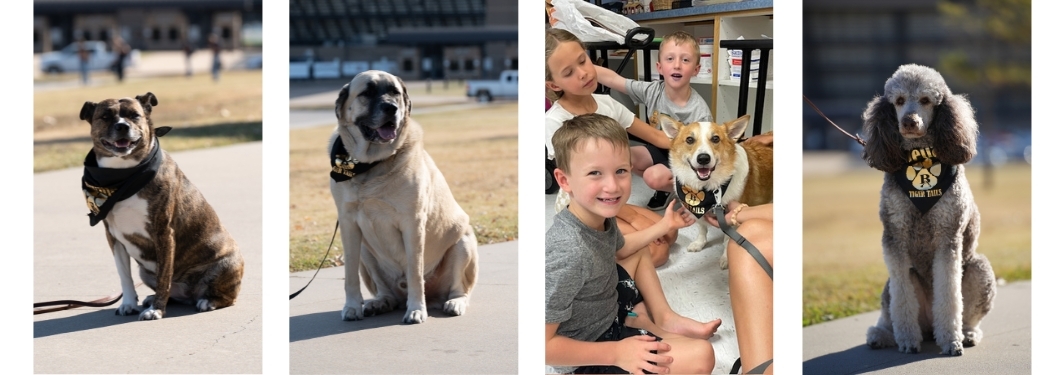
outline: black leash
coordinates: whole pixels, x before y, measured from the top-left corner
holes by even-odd
[[[861,145],[866,147],[866,142],[861,137],[856,135],[852,135],[841,128],[826,116],[824,115],[822,111],[817,108],[804,94],[803,96],[804,100],[820,115],[827,121],[840,131],[847,135],[849,137],[853,139]]]
[[[311,279],[306,285],[296,292],[290,295],[289,300],[293,299],[297,296],[308,287],[310,283],[314,280],[317,275],[322,267],[324,263],[328,258],[328,257],[339,227],[339,223],[337,219],[334,233],[330,243],[327,249],[328,249],[318,268]]]
[[[66,310],[78,307],[105,307],[113,304],[122,298],[123,294],[119,291],[118,293],[107,296],[91,301],[61,300],[34,303],[34,315],[59,311]],[[139,287],[143,283],[139,283],[134,287]],[[49,307],[51,306],[59,306],[57,307]]]
[[[729,226],[725,218],[725,214],[724,207],[717,203],[711,210],[717,220],[721,229],[727,235],[734,241],[746,250],[759,264],[765,271],[772,281],[773,278],[773,270],[771,266],[758,249],[749,241],[748,241],[733,228]]]

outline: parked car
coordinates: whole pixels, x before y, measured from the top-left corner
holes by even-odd
[[[483,80],[467,81],[467,97],[474,97],[480,102],[489,102],[496,98],[518,98],[518,70],[507,70],[502,72],[498,80]]]
[[[61,50],[51,52],[43,53],[40,59],[40,67],[43,72],[50,73],[76,72],[80,70],[80,59],[78,53],[78,43],[75,42],[70,44]],[[115,54],[107,50],[107,43],[100,41],[85,41],[85,47],[89,52],[89,63],[88,67],[90,71],[109,69],[116,58]],[[124,62],[126,67],[133,66],[138,59],[139,55],[139,50],[133,50],[126,58]]]

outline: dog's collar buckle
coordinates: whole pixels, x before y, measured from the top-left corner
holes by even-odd
[[[722,207],[721,203],[722,199],[723,191],[722,193],[721,187],[720,187],[713,190],[713,194],[715,198],[714,203],[714,207]]]

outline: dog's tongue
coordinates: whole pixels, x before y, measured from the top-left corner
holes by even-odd
[[[388,141],[396,138],[396,126],[388,124],[381,127],[377,130],[378,135],[383,139]]]
[[[114,142],[116,147],[125,148],[130,146],[130,140],[126,139],[120,139]]]
[[[705,180],[709,178],[712,171],[711,169],[707,168],[697,168],[696,171],[698,176],[700,180]]]

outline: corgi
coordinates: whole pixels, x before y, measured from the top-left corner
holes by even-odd
[[[659,124],[672,141],[669,153],[670,164],[674,179],[675,192],[681,204],[698,218],[697,222],[701,229],[698,236],[686,249],[691,252],[701,251],[705,247],[707,230],[710,226],[702,216],[713,214],[708,212],[716,203],[724,207],[733,200],[753,206],[772,202],[773,192],[773,151],[771,147],[757,142],[736,142],[744,133],[749,122],[749,114],[723,124],[700,122],[685,124],[665,115],[659,115]],[[728,269],[727,256],[723,250],[720,260],[721,269]]]

